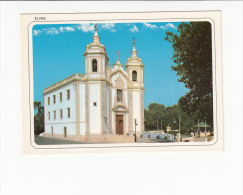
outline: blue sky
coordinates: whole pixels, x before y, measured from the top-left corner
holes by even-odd
[[[177,81],[176,71],[172,71],[171,66],[175,65],[171,59],[173,53],[173,49],[170,42],[164,40],[167,31],[177,32],[177,27],[179,23],[172,22],[172,23],[167,22],[165,23],[105,23],[97,25],[100,42],[105,45],[108,57],[111,64],[115,63],[117,56],[116,52],[119,51],[120,55],[119,58],[124,67],[127,59],[131,56],[131,51],[133,47],[132,41],[135,36],[135,42],[138,57],[142,58],[144,66],[145,104],[146,109],[150,103],[158,103],[163,104],[167,107],[178,103],[179,98],[189,90],[184,87],[184,84]],[[33,60],[34,82],[34,100],[43,102],[43,89],[75,73],[85,74],[84,65],[84,53],[87,45],[93,41],[92,37],[94,33],[94,24],[59,24],[35,25],[32,30],[33,36]]]

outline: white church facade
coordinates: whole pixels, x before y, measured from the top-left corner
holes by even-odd
[[[99,42],[100,38],[95,27],[95,33],[93,37],[93,42],[87,45],[84,53],[85,67],[85,74],[81,74],[77,73],[59,82],[44,89],[44,122],[45,131],[44,136],[70,139],[80,141],[88,140],[93,141],[128,142],[134,142],[135,127],[137,137],[144,131],[144,80],[143,75],[144,67],[141,59],[137,57],[137,53],[134,40],[133,43],[132,56],[126,60],[125,70],[119,59],[119,53],[117,52],[117,59],[112,68],[109,63],[109,59],[104,45]]]

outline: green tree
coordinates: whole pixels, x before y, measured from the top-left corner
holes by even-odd
[[[211,24],[208,22],[192,22],[188,23],[181,23],[178,27],[178,34],[170,32],[166,32],[165,40],[171,42],[174,52],[172,59],[176,66],[172,66],[172,70],[176,71],[178,76],[180,76],[179,82],[183,82],[186,88],[190,89],[190,91],[180,98],[178,103],[182,110],[186,112],[190,115],[197,113],[199,118],[204,119],[206,116],[208,122],[213,123],[213,107],[212,84],[212,52],[211,29]]]
[[[38,135],[39,135],[39,134],[44,132],[44,107],[42,106],[40,101],[34,101],[34,110],[38,112],[34,115],[34,133]]]
[[[162,104],[155,103],[151,103],[148,107],[148,110],[145,109],[145,129],[148,130],[160,130],[161,128],[161,119],[163,123],[163,130],[166,130],[166,126],[168,125],[170,126],[172,130],[178,130],[179,128],[179,116],[180,118],[180,129],[182,134],[185,133],[190,133],[192,127],[193,128],[194,128],[195,120],[195,116],[189,116],[185,111],[184,113],[181,107],[177,105],[169,106],[167,108]],[[157,120],[158,122],[158,129],[157,126]],[[178,132],[173,132],[176,133]]]
[[[145,109],[144,116],[145,114],[145,129],[148,130],[156,130],[161,129],[161,119],[162,121],[164,120],[165,112],[165,106],[162,104],[154,103],[150,103],[148,107],[148,110]],[[157,125],[157,121],[158,123],[158,128]],[[164,125],[163,126],[164,128]]]

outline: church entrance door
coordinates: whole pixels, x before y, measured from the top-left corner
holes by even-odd
[[[116,115],[116,134],[123,135],[123,115]]]

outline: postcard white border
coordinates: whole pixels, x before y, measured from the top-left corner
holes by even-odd
[[[222,80],[222,67],[221,44],[221,11],[200,11],[198,12],[131,12],[127,13],[123,12],[119,13],[90,13],[68,14],[25,14],[21,15],[21,40],[22,62],[22,75],[23,129],[23,146],[24,154],[58,154],[63,153],[67,154],[78,153],[92,153],[143,152],[181,151],[208,151],[223,150],[223,115]],[[71,23],[103,23],[108,21],[111,21],[115,23],[128,22],[170,22],[193,21],[209,21],[212,25],[212,39],[213,45],[212,49],[213,53],[213,86],[214,108],[214,129],[216,129],[214,139],[210,142],[197,142],[187,143],[183,142],[177,143],[144,143],[122,144],[92,144],[86,145],[82,144],[68,145],[36,145],[34,141],[33,126],[33,102],[33,75],[32,40],[32,26],[41,22],[42,24]],[[45,21],[35,21],[34,17],[45,17]]]

